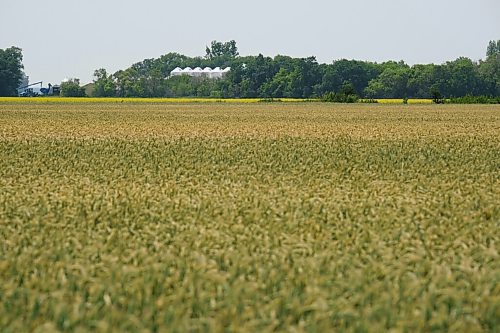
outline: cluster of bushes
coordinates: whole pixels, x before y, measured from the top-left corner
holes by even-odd
[[[446,103],[457,104],[500,104],[500,96],[495,97],[487,96],[477,96],[465,95],[467,96],[459,97],[454,97],[446,100]]]
[[[356,103],[359,99],[360,98],[356,95],[348,95],[341,93],[329,92],[322,96],[321,100],[325,102],[346,103]]]
[[[348,81],[345,81],[342,86],[339,92],[328,92],[322,96],[321,100],[325,102],[348,103],[355,103],[359,100],[359,96],[357,95],[353,84]]]

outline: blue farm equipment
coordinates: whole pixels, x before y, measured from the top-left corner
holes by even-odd
[[[29,97],[44,96],[48,96],[59,95],[60,91],[60,87],[58,86],[54,86],[49,83],[47,87],[42,87],[43,83],[42,81],[27,85],[18,89],[18,95],[21,97]]]

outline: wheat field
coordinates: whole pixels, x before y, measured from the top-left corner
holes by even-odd
[[[108,103],[84,102],[70,103],[12,102],[0,101],[0,332],[443,332],[498,332],[500,323],[500,231],[500,105],[405,105],[297,103]]]

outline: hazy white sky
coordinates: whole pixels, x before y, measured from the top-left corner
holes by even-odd
[[[484,57],[488,40],[500,39],[500,0],[306,0],[255,0],[251,1],[223,0],[204,1],[200,0],[169,1],[153,0],[97,0],[75,1],[70,0],[24,1],[0,0],[0,49],[15,45],[23,49],[25,71],[30,77],[30,82],[40,81],[56,83],[67,77],[79,77],[83,83],[91,82],[94,69],[104,67],[111,73],[147,58],[155,58],[170,52],[177,52],[191,56],[203,56],[207,45],[213,40],[225,41],[235,39],[241,55],[256,55],[260,53],[270,56],[281,54],[300,57],[315,55],[319,62],[329,63],[333,60],[343,58],[376,61],[403,60],[410,64],[421,63],[440,63],[463,56],[477,60]]]

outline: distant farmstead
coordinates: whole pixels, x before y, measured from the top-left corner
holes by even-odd
[[[183,68],[178,67],[170,72],[170,77],[177,76],[187,75],[187,76],[203,78],[215,79],[219,79],[224,78],[231,69],[229,66],[223,69],[217,67],[213,69],[208,67],[203,68],[197,67],[193,69],[189,67]]]

